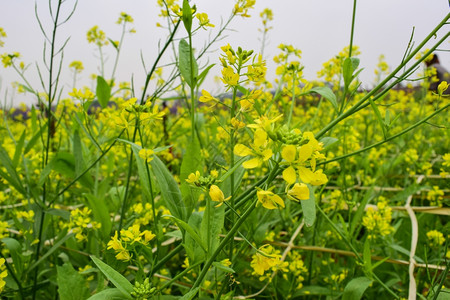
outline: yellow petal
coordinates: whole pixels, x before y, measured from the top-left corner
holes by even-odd
[[[240,144],[236,144],[234,148],[234,154],[240,156],[247,156],[252,154],[253,153],[252,150],[244,145]]]
[[[307,144],[305,144],[299,148],[299,160],[300,162],[304,162],[311,157],[312,153],[313,153],[313,149],[311,145]]]
[[[311,184],[314,185],[321,185],[327,183],[328,181],[326,174],[323,174],[323,170],[321,169],[320,169],[315,172],[314,171],[313,177],[311,181]]]
[[[292,162],[295,160],[296,152],[296,146],[292,145],[288,145],[284,147],[283,146],[282,152],[281,154],[283,159],[284,159],[288,162]]]
[[[284,170],[282,175],[284,180],[290,184],[291,184],[295,183],[296,179],[296,173],[295,169],[291,166],[288,167],[288,168]]]
[[[262,154],[264,158],[262,159],[265,161],[266,161],[272,157],[272,153],[273,154],[271,149],[267,149],[263,151]]]
[[[312,181],[313,177],[314,176],[312,171],[309,169],[304,167],[300,167],[299,170],[299,175],[302,182],[306,183],[310,183]]]
[[[306,184],[300,183],[301,184],[297,183],[293,186],[293,188],[289,190],[287,194],[288,198],[292,199],[293,200],[308,200],[310,196],[310,192],[308,187]]]
[[[266,142],[267,138],[267,133],[263,130],[259,128],[259,129],[256,130],[254,134],[254,142],[255,148],[263,147]]]
[[[246,169],[252,169],[257,167],[261,165],[262,162],[261,159],[257,158],[253,158],[253,159],[247,161],[243,163],[243,167]]]

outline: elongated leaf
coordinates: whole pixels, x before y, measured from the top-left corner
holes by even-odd
[[[302,207],[305,224],[309,227],[313,225],[315,221],[316,216],[315,199],[314,192],[311,186],[308,183],[308,187],[310,191],[310,198],[307,200],[301,200],[300,202]]]
[[[21,193],[25,195],[27,193],[26,192],[22,185],[22,182],[19,177],[16,171],[16,168],[14,168],[13,163],[5,149],[3,148],[1,144],[0,145],[0,163],[6,170],[6,172],[3,172],[0,167],[0,175],[10,183],[17,190]]]
[[[199,287],[198,287],[194,289],[189,292],[183,296],[178,299],[180,300],[189,300],[193,299],[196,295],[199,289]]]
[[[370,275],[372,273],[371,255],[371,251],[370,242],[369,238],[367,238],[364,244],[363,258],[364,264],[364,268],[366,275]],[[368,276],[370,277],[372,276]]]
[[[72,265],[67,263],[62,266],[57,266],[57,275],[58,293],[61,300],[83,300],[88,298],[90,294],[88,286],[85,278],[74,269]]]
[[[338,106],[336,97],[332,90],[330,88],[326,87],[314,87],[307,92],[310,93],[314,93],[312,92],[319,94],[330,102],[336,110],[338,110]]]
[[[204,261],[206,256],[206,252],[194,238],[189,234],[184,234],[183,244],[190,263],[193,264]],[[204,212],[196,212],[194,211],[189,218],[188,224],[198,232],[200,231],[202,221]],[[181,237],[183,235],[180,230]],[[185,232],[185,230],[182,231]]]
[[[17,272],[18,277],[20,277],[22,273],[23,269],[22,254],[21,256],[22,250],[21,244],[15,239],[13,238],[4,238],[0,240],[7,247],[5,248],[9,250],[12,260],[13,258],[13,263],[15,268]]]
[[[97,83],[96,92],[97,98],[101,107],[106,108],[110,99],[111,95],[111,89],[109,85],[103,77],[99,76],[97,76]]]
[[[366,277],[359,277],[353,279],[346,285],[342,299],[345,300],[357,300],[361,299],[365,291],[369,286],[372,282],[372,280]]]
[[[100,230],[104,240],[108,239],[111,231],[112,225],[109,213],[108,207],[104,199],[98,198],[91,194],[85,194],[86,198],[88,199],[89,205],[93,212],[95,221],[101,224]]]
[[[324,149],[326,149],[330,147],[332,145],[339,141],[337,138],[331,137],[324,137],[320,139],[320,143],[321,141],[324,145],[323,144]]]
[[[132,150],[134,154],[135,158],[137,164],[139,177],[142,189],[146,198],[151,201],[150,183],[150,179],[148,175],[147,168],[147,167],[144,160],[139,156],[139,152],[142,147],[138,147],[137,145],[132,145]]]
[[[181,74],[183,78],[186,82],[191,88],[196,85],[196,78],[198,74],[198,66],[196,61],[192,54],[191,56],[189,44],[183,39],[179,42],[179,69]],[[191,72],[191,59],[192,63],[193,70]]]
[[[212,64],[210,65],[203,70],[198,77],[197,82],[198,80],[198,86],[200,86],[203,82],[205,80],[206,76],[211,68],[216,64]]]
[[[212,265],[221,270],[224,272],[229,273],[235,273],[235,271],[231,268],[224,265],[219,262],[213,262]]]
[[[182,20],[185,27],[189,35],[191,33],[192,25],[192,19],[193,19],[191,7],[190,8],[189,2],[188,0],[184,0],[183,2],[182,11]]]
[[[133,292],[133,286],[126,278],[116,271],[111,267],[103,262],[101,260],[94,256],[90,256],[93,261],[97,266],[99,269],[105,276],[107,278],[113,283],[115,287],[119,289],[123,295],[124,296],[128,299],[133,299],[131,295],[131,292]]]
[[[169,215],[165,215],[164,217],[168,217],[173,219],[179,227],[183,228],[202,248],[205,252],[207,251],[207,247],[205,243],[199,235],[197,231],[187,223],[173,216]]]
[[[40,128],[38,132],[33,135],[33,136],[28,142],[25,147],[24,154],[24,155],[28,153],[34,146],[41,136],[43,132],[47,129],[47,122],[45,125]]]
[[[210,202],[206,207],[203,217],[201,225],[201,234],[202,240],[211,243],[207,247],[209,254],[213,253],[217,248],[219,244],[220,240],[219,236],[224,226],[225,204],[219,207],[215,207],[213,202],[209,199],[206,200]]]
[[[186,212],[179,187],[172,175],[162,161],[156,156],[154,156],[154,159],[150,162],[151,166],[159,185],[163,199],[165,202],[165,204],[173,216],[183,221],[187,220],[186,216]]]
[[[198,139],[194,137],[190,142],[184,154],[181,166],[180,173],[180,180],[181,184],[180,189],[182,194],[183,200],[186,206],[187,218],[188,218],[194,208],[194,206],[198,199],[200,192],[198,189],[192,189],[186,181],[190,173],[194,173],[198,171],[202,173],[203,167],[203,161],[201,153],[200,146]]]
[[[360,60],[357,58],[352,57],[350,58],[347,57],[344,61],[343,66],[343,73],[344,83],[347,88],[351,83],[355,76],[354,75],[355,70],[358,68]]]
[[[115,288],[109,288],[104,290],[103,290],[100,292],[95,294],[87,299],[88,300],[118,300],[123,299],[123,294],[119,289]]]
[[[375,113],[375,115],[379,123],[383,133],[384,138],[386,139],[387,137],[387,132],[385,123],[384,123],[380,112],[377,105],[375,103],[370,97],[369,100],[369,101]]]
[[[82,152],[82,148],[80,135],[78,130],[75,130],[73,136],[73,148],[75,167],[75,176],[79,175],[83,170],[84,168],[84,162]]]
[[[22,134],[17,143],[13,159],[13,164],[14,168],[17,168],[22,152],[23,147],[24,145],[26,133],[26,130],[24,130]]]

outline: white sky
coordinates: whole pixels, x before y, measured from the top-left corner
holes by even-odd
[[[225,39],[214,46],[215,50],[227,43],[237,48],[261,50],[261,34],[257,29],[262,27],[259,13],[265,8],[272,8],[274,16],[265,53],[268,65],[268,79],[274,79],[275,67],[271,57],[279,53],[277,46],[281,43],[290,44],[302,50],[303,56],[301,62],[305,67],[304,72],[306,79],[316,79],[316,74],[323,64],[349,44],[353,0],[257,0],[255,9],[250,11],[252,18],[235,18],[230,27],[236,31],[228,31]],[[75,59],[83,62],[85,69],[79,77],[77,87],[90,84],[90,74],[98,72],[99,63],[95,45],[87,43],[86,33],[92,26],[97,25],[113,40],[119,40],[121,27],[115,23],[121,11],[126,12],[134,18],[137,34],[126,36],[116,77],[120,81],[130,81],[132,74],[138,91],[143,84],[145,77],[140,55],[141,50],[148,69],[157,54],[159,40],[163,43],[167,35],[167,30],[155,26],[156,22],[162,22],[155,0],[80,0],[74,16],[59,31],[59,45],[70,35],[70,39],[64,54],[63,71],[61,77],[66,96],[71,87],[72,79],[68,66]],[[379,0],[375,1],[361,0],[357,3],[356,25],[354,43],[359,46],[362,53],[360,66],[365,69],[360,76],[364,87],[370,87],[374,80],[374,71],[380,54],[384,54],[389,65],[394,68],[402,59],[414,25],[415,29],[414,39],[416,46],[449,12],[449,4],[447,0]],[[0,49],[0,53],[19,51],[23,62],[32,64],[26,74],[27,78],[37,87],[39,83],[35,65],[36,61],[43,70],[42,60],[43,38],[34,14],[34,1],[26,0],[0,0],[0,27],[4,28],[8,36],[4,40],[5,46]],[[221,20],[227,20],[235,1],[203,0],[192,0],[197,6],[199,12],[207,12],[212,23],[217,26],[212,30],[212,36],[218,30]],[[34,103],[31,95],[23,96],[13,96],[11,81],[19,81],[19,77],[9,69],[0,67],[0,101]],[[220,66],[216,65],[202,87],[213,92],[219,91],[220,87],[213,81],[213,75],[220,75]],[[48,31],[49,29],[48,0],[37,0],[38,9]],[[108,45],[106,74],[111,74],[114,49]],[[440,59],[445,68],[450,69],[450,52],[440,52]],[[209,36],[205,32],[194,37],[194,43],[199,47],[203,45]],[[218,63],[219,50],[209,54],[209,63]],[[449,50],[450,45],[447,41],[439,48]],[[180,28],[178,37],[183,37],[185,28]],[[66,7],[70,7],[74,0],[66,0]],[[168,52],[165,62],[169,62],[172,55]],[[207,63],[205,59],[200,65]]]

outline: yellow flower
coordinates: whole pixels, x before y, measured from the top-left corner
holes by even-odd
[[[125,249],[122,244],[120,240],[119,238],[118,240],[118,233],[116,230],[115,233],[114,237],[109,241],[107,245],[107,249],[119,250],[123,250]]]
[[[255,157],[243,163],[243,167],[247,169],[252,169],[261,166],[263,162],[269,160],[273,154],[271,149],[266,149],[268,144],[267,137],[267,133],[261,129],[257,129],[254,134],[254,141],[251,149],[244,145],[240,144],[236,144],[234,148],[234,154],[241,156],[249,156],[251,155]]]
[[[269,270],[271,268],[275,267],[281,263],[281,256],[278,251],[277,251],[271,246],[266,244],[259,248],[257,253],[252,256],[251,266],[254,270],[253,274],[258,275],[263,275],[265,271]]]
[[[219,204],[215,206],[218,207],[220,207],[223,203],[225,201],[229,200],[231,197],[226,198],[220,188],[216,185],[211,185],[210,187],[209,194],[211,198],[212,201],[219,202]]]
[[[427,234],[426,234],[429,241],[429,243],[431,247],[440,246],[444,244],[445,240],[444,235],[440,232],[436,230],[430,230],[432,231],[428,231]]]
[[[223,83],[229,86],[233,86],[238,85],[239,78],[240,78],[239,74],[235,73],[233,69],[233,68],[228,66],[222,69],[222,75],[223,77],[221,79]]]
[[[215,25],[210,23],[210,21],[208,15],[205,13],[198,13],[197,12],[196,17],[199,21],[199,26],[204,27],[215,27]]]
[[[308,200],[310,197],[310,193],[309,189],[307,185],[303,183],[295,183],[295,184],[287,193],[288,198],[294,200],[298,201],[301,200]]]
[[[187,180],[185,181],[192,184],[193,183],[197,182],[199,180],[200,176],[200,172],[198,171],[196,171],[194,175],[194,173],[190,173],[188,176],[188,179],[184,179]]]
[[[316,170],[314,173],[313,171],[309,169],[304,167],[300,167],[299,170],[300,179],[305,183],[309,183],[316,186],[324,184],[328,182],[328,179],[325,173],[324,175],[322,169]]]
[[[262,206],[268,209],[277,209],[280,205],[283,209],[285,206],[284,201],[277,195],[270,191],[260,190],[257,191],[258,204],[260,203]]]
[[[119,24],[123,23],[123,22],[127,23],[125,22],[133,23],[134,21],[134,20],[131,16],[124,12],[121,12],[120,16],[116,23]]]
[[[211,96],[210,93],[203,89],[202,92],[202,96],[199,97],[199,101],[203,103],[207,103],[212,101],[214,102],[210,105],[213,106],[220,101],[216,98]]]

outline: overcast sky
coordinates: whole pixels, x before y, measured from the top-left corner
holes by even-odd
[[[262,27],[259,14],[265,7],[273,10],[274,18],[264,55],[268,64],[268,78],[273,80],[275,69],[272,58],[279,53],[277,46],[281,43],[290,44],[302,50],[303,56],[301,62],[305,66],[304,73],[307,79],[316,79],[317,71],[321,69],[323,63],[331,58],[349,44],[353,0],[257,0],[254,9],[250,11],[252,18],[235,18],[229,27],[236,31],[227,31],[227,37],[212,48],[217,49],[227,43],[237,48],[261,50],[261,34],[257,29]],[[162,22],[155,0],[79,0],[75,15],[59,30],[59,44],[70,36],[69,42],[64,53],[63,71],[61,77],[67,94],[71,86],[72,78],[67,66],[74,60],[81,60],[86,68],[81,75],[78,87],[89,84],[90,73],[98,73],[99,62],[96,47],[87,43],[86,33],[92,26],[97,25],[113,40],[119,40],[121,27],[115,23],[121,11],[131,14],[135,21],[136,34],[126,36],[117,73],[118,81],[130,81],[132,76],[138,89],[143,83],[146,76],[141,62],[141,52],[147,66],[151,65],[157,53],[159,40],[165,41],[167,30],[154,26],[158,22]],[[373,84],[376,65],[380,54],[384,54],[389,65],[394,68],[401,60],[410,38],[413,27],[415,27],[414,41],[417,45],[449,12],[448,0],[379,0],[375,1],[361,0],[357,2],[356,24],[354,44],[359,46],[362,53],[360,66],[365,69],[360,76],[364,86],[369,87]],[[4,39],[5,44],[0,53],[19,51],[23,62],[32,64],[26,75],[33,84],[39,84],[35,66],[36,61],[42,66],[43,38],[34,14],[34,0],[0,0],[0,27],[4,28],[8,36]],[[216,25],[212,30],[212,36],[216,33],[222,20],[227,21],[235,1],[201,0],[193,1],[200,12],[207,12],[212,23]],[[9,69],[0,68],[1,86],[1,102],[14,100],[32,103],[31,96],[12,96],[11,81],[19,81],[19,77]],[[37,0],[38,9],[46,29],[50,30],[48,14],[48,1]],[[202,88],[215,92],[221,89],[210,76]],[[111,73],[114,50],[108,45],[106,74]],[[208,33],[204,32],[194,37],[194,43],[200,48],[208,38]],[[450,70],[450,52],[441,52],[441,63]],[[219,50],[208,55],[209,63],[218,63]],[[211,71],[211,75],[220,75],[220,68],[217,64]],[[450,50],[450,44],[447,40],[440,48]],[[66,0],[66,6],[70,7],[74,0]],[[185,33],[183,28],[177,37],[182,37]],[[168,53],[166,63],[173,56]],[[442,32],[449,31],[447,26]]]

